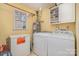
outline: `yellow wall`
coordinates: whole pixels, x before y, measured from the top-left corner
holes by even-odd
[[[77,41],[76,39],[77,43],[77,54],[79,57],[79,4],[76,4],[76,35]]]
[[[56,24],[51,24],[50,21],[50,12],[49,14],[50,10],[49,8],[43,8],[42,13],[41,20],[39,21],[42,21],[41,26],[41,31],[51,31],[56,30],[57,26],[58,27],[61,29],[67,29],[68,25],[69,27],[68,31],[69,30],[75,32],[75,23],[68,23]]]
[[[27,26],[26,30],[18,30],[14,31],[13,28],[14,12],[16,9],[16,8],[9,6],[5,4],[0,4],[0,43],[5,43],[7,38],[11,35],[18,34],[31,34],[32,32],[32,26],[34,19],[35,21],[35,16],[32,16],[30,13],[30,15],[27,22],[26,26]],[[22,9],[30,12],[34,14],[35,14],[35,11],[34,11],[30,8],[22,4],[10,4],[13,5]]]

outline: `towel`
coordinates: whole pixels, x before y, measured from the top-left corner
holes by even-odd
[[[21,37],[17,38],[17,44],[20,44],[25,43],[25,37]]]

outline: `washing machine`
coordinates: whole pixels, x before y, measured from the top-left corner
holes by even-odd
[[[53,31],[52,33],[42,33],[44,32],[40,33],[41,32],[37,33],[34,33],[33,40],[34,45],[33,48],[34,53],[35,53],[40,56],[74,56],[75,54],[75,39],[74,35],[71,31],[61,30],[55,30],[57,31]]]
[[[30,54],[30,35],[26,34],[23,34],[19,35],[11,35],[10,38],[10,47],[12,55],[13,56],[26,56]]]
[[[74,34],[72,32],[68,31],[59,30],[54,32],[53,31],[52,35],[48,41],[48,56],[74,56],[75,54],[75,41]]]

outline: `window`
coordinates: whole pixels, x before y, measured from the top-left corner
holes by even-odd
[[[27,17],[26,13],[16,10],[15,11],[15,15],[14,24],[14,28],[15,30],[19,29],[23,30],[26,29],[26,23]]]

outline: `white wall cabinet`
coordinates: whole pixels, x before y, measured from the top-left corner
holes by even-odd
[[[62,3],[64,4],[60,4],[59,7],[59,23],[66,23],[71,22],[75,22],[75,4],[73,3]]]

